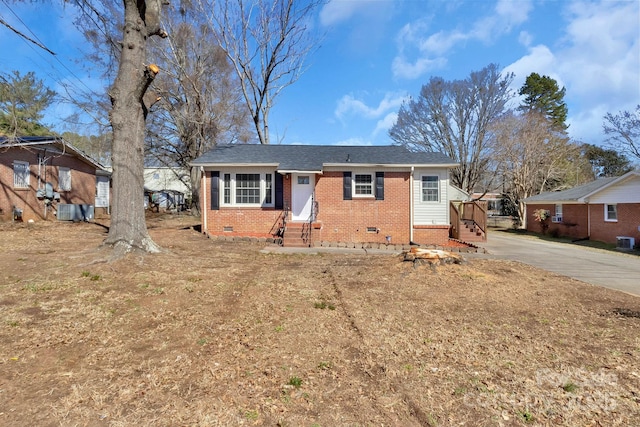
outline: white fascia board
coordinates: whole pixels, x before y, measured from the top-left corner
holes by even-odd
[[[278,170],[277,172],[283,175],[296,173],[297,174],[323,174],[323,170],[295,170],[291,169],[293,170]]]
[[[459,166],[459,163],[443,164],[374,164],[354,163],[351,162],[347,163],[326,163],[322,166],[329,167],[343,167],[347,166],[352,167],[366,167],[370,168],[374,167],[379,168],[379,167],[386,168],[412,168],[410,167],[419,168],[451,168]]]
[[[214,168],[223,168],[244,167],[278,167],[280,163],[199,163],[195,164],[190,162],[189,165],[193,167]]]

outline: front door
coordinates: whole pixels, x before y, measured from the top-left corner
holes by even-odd
[[[292,221],[308,221],[311,216],[312,210],[312,197],[315,185],[315,175],[311,174],[297,174],[293,173],[291,177],[292,181]]]

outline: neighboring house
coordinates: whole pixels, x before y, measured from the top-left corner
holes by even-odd
[[[145,195],[149,204],[156,208],[164,210],[169,210],[173,209],[180,210],[184,208],[186,202],[185,198],[190,196],[192,190],[184,183],[190,181],[189,172],[180,168],[175,167],[157,166],[150,166],[144,168],[144,181]]]
[[[0,219],[5,220],[34,220],[59,218],[60,219],[90,219],[97,213],[108,212],[109,202],[109,184],[110,174],[97,162],[59,137],[32,137],[10,138],[0,137]]]
[[[637,246],[640,242],[640,171],[632,171],[619,177],[601,178],[595,181],[563,191],[544,193],[525,199],[527,231],[541,232],[540,223],[534,219],[534,211],[541,209],[547,211],[549,216],[547,220],[549,225],[547,232],[557,235],[578,239],[586,238],[609,243],[618,243],[619,237],[631,238]]]
[[[193,162],[192,167],[202,168],[201,202],[203,207],[202,230],[210,235],[269,237],[283,237],[285,244],[319,245],[327,242],[408,244],[412,242],[428,244],[444,244],[448,242],[450,228],[449,205],[449,169],[457,165],[452,159],[440,153],[412,152],[401,146],[351,146],[257,145],[230,145],[216,147]]]

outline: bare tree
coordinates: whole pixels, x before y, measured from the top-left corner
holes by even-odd
[[[243,100],[238,79],[223,50],[218,46],[212,30],[202,15],[187,7],[170,7],[165,10],[163,22],[169,33],[168,42],[153,43],[150,50],[163,72],[153,83],[153,89],[160,99],[151,116],[147,141],[148,155],[163,165],[173,167],[177,176],[191,191],[191,199],[199,209],[200,170],[189,166],[190,162],[219,143],[246,143],[255,136],[251,131],[251,121]],[[191,174],[182,173],[191,169]]]
[[[123,0],[124,14],[123,38],[119,58],[117,76],[109,92],[112,106],[110,113],[110,120],[113,132],[112,164],[113,172],[112,178],[113,190],[111,223],[105,244],[113,246],[116,257],[135,249],[139,249],[149,252],[156,252],[160,249],[152,240],[147,232],[144,209],[144,143],[146,132],[145,122],[149,109],[155,100],[155,96],[147,97],[147,90],[160,70],[156,65],[147,63],[147,40],[153,36],[167,37],[160,25],[161,7],[161,0]]]
[[[413,149],[439,152],[443,152],[459,163],[459,166],[452,170],[452,180],[453,184],[468,192],[487,189],[475,189],[481,182],[492,183],[485,177],[491,157],[489,125],[503,114],[506,104],[513,96],[508,87],[513,79],[513,74],[502,75],[494,63],[472,74],[464,80],[446,81],[439,77],[433,77],[421,90],[419,97],[404,103],[400,109],[397,121],[388,133],[395,142]]]
[[[493,153],[499,173],[503,180],[505,188],[505,194],[517,208],[519,218],[524,220],[524,199],[542,192],[563,189],[563,183],[567,181],[566,174],[571,172],[570,162],[572,158],[579,156],[579,147],[570,143],[567,138],[561,137],[554,130],[554,124],[538,113],[531,112],[523,115],[507,114],[492,125],[492,132],[494,136],[493,147]]]
[[[604,118],[603,130],[605,134],[609,136],[608,139],[610,146],[615,150],[624,152],[636,159],[640,160],[640,103],[634,111],[622,111],[615,115],[608,112]]]
[[[198,0],[202,11],[208,17],[217,37],[218,43],[225,51],[238,76],[244,100],[250,112],[260,144],[270,144],[269,115],[276,98],[284,88],[296,82],[304,70],[304,58],[316,46],[317,40],[308,30],[313,11],[325,0],[310,0],[302,2],[295,0]]]

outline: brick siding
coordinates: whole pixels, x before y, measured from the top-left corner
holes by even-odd
[[[46,219],[44,202],[36,197],[36,192],[38,188],[38,174],[40,173],[44,182],[51,182],[55,191],[60,193],[60,204],[94,204],[95,200],[96,183],[95,168],[75,157],[66,155],[52,158],[48,160],[46,165],[38,170],[38,151],[19,148],[12,148],[2,152],[0,159],[0,219],[7,221],[12,221],[13,206],[23,210],[23,221],[49,219],[55,219],[55,202],[53,208],[48,208]],[[28,162],[30,170],[29,188],[14,188],[13,183],[14,177],[13,164],[14,160]],[[71,191],[59,191],[58,171],[61,166],[71,169]]]
[[[316,175],[315,198],[318,208],[318,212],[312,233],[312,240],[316,242],[377,243],[406,244],[410,239],[410,172],[385,172],[384,183],[384,200],[376,200],[374,196],[343,201],[343,172],[326,172],[321,175]],[[206,209],[207,232],[212,235],[239,235],[253,237],[270,237],[276,232],[281,221],[281,211],[270,208],[222,208],[218,210]],[[414,229],[414,240],[420,243],[443,244],[448,241],[449,226],[429,226]],[[284,179],[284,205],[289,207],[291,198],[291,179]],[[232,227],[234,232],[224,232],[224,227]],[[210,189],[211,181],[207,178],[206,189]]]
[[[579,239],[588,237],[592,240],[615,244],[618,236],[634,237],[637,245],[640,240],[640,232],[638,228],[640,224],[640,204],[617,204],[618,222],[608,222],[604,220],[604,204],[587,205],[583,204],[563,204],[563,223],[553,223],[549,217],[548,221],[549,226],[547,234]],[[532,232],[541,233],[540,223],[536,221],[533,214],[536,209],[548,209],[552,217],[555,213],[555,204],[527,204],[527,230]],[[591,232],[589,237],[589,221],[588,214],[589,210],[591,215],[591,222],[590,226]]]

